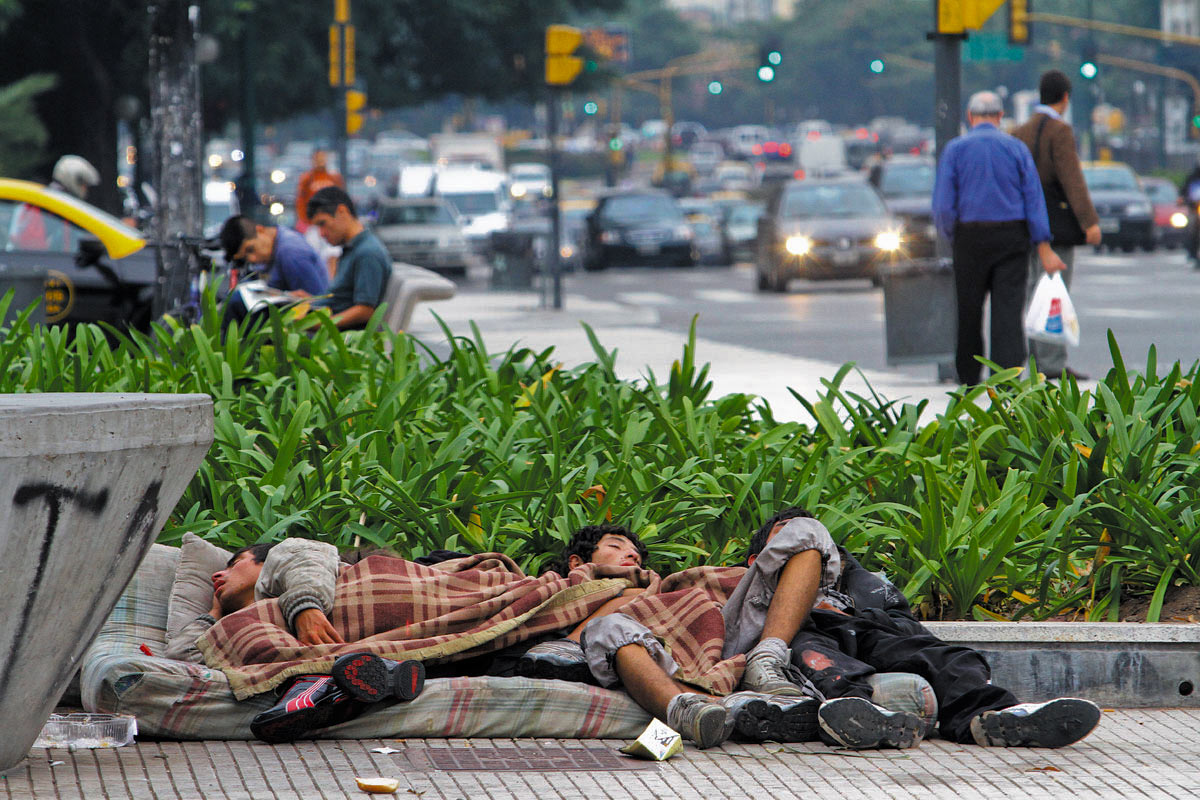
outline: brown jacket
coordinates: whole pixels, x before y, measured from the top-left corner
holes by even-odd
[[[1040,113],[1034,115],[1025,123],[1013,129],[1011,133],[1026,144],[1033,151],[1038,127],[1043,119],[1047,121],[1042,133],[1038,152],[1033,152],[1034,159],[1041,181],[1045,184],[1050,183],[1056,176],[1062,186],[1072,210],[1083,230],[1099,223],[1099,217],[1093,206],[1081,169],[1072,128],[1064,122]]]

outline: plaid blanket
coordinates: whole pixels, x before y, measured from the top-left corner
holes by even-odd
[[[238,700],[271,690],[293,675],[328,672],[337,656],[366,650],[388,658],[448,662],[490,653],[536,636],[573,627],[629,587],[641,587],[645,591],[624,609],[662,638],[682,667],[679,679],[730,692],[742,673],[738,660],[719,662],[724,629],[719,607],[743,570],[735,568],[705,568],[685,571],[661,580],[655,573],[631,567],[584,565],[565,578],[552,573],[537,578],[526,576],[510,558],[491,552],[427,567],[395,558],[372,556],[343,571],[338,580],[330,622],[348,644],[304,646],[290,633],[276,600],[264,600],[220,620],[198,643],[208,666],[224,671]]]

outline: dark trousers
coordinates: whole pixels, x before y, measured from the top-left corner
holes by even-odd
[[[956,363],[958,378],[964,384],[979,383],[982,366],[975,357],[983,354],[982,327],[983,304],[986,297],[991,296],[990,318],[991,342],[988,358],[1003,368],[1023,365],[1026,357],[1023,317],[1030,239],[1024,222],[1012,222],[989,227],[979,227],[968,224],[956,226],[952,250],[958,310]]]
[[[813,611],[809,621],[791,643],[793,662],[828,699],[851,696],[871,699],[872,689],[865,679],[875,672],[911,672],[925,678],[931,685],[939,704],[939,730],[942,737],[961,743],[972,743],[970,720],[985,711],[1009,707],[1019,702],[1008,690],[989,684],[990,668],[981,653],[964,646],[949,644],[937,638],[915,619],[898,612],[890,613],[870,607],[849,615],[817,609]]]

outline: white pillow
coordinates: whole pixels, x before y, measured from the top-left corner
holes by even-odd
[[[168,601],[166,639],[168,646],[182,628],[200,616],[211,612],[213,597],[212,574],[224,568],[232,553],[207,541],[188,531],[183,536],[179,564]]]

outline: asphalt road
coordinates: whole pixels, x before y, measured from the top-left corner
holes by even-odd
[[[865,281],[793,281],[785,295],[755,291],[753,266],[742,264],[731,267],[664,268],[616,268],[597,273],[565,275],[565,292],[654,311],[662,329],[685,332],[694,314],[698,316],[698,335],[711,340],[837,363],[853,361],[863,368],[876,369],[892,366],[914,376],[936,376],[934,364],[888,365],[886,353],[884,292]],[[1200,355],[1196,337],[1200,291],[1200,271],[1190,266],[1180,251],[1095,254],[1090,248],[1079,248],[1076,257],[1076,273],[1072,295],[1081,321],[1081,344],[1070,353],[1071,367],[1097,378],[1113,365],[1106,332],[1113,331],[1128,367],[1144,368],[1150,346],[1156,346],[1159,366],[1179,359],[1187,369]],[[946,311],[931,309],[932,316]]]

